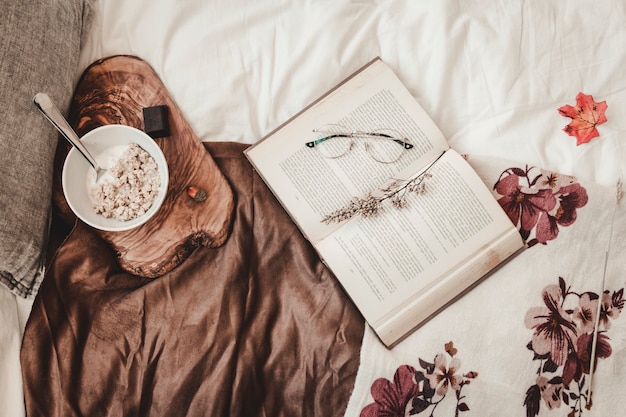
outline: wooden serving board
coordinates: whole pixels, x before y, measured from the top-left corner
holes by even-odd
[[[198,246],[217,247],[223,244],[228,236],[234,209],[234,200],[231,187],[204,146],[193,132],[157,75],[145,61],[133,56],[119,55],[95,61],[83,74],[75,91],[68,120],[80,136],[101,125],[114,124],[123,124],[144,130],[143,108],[165,105],[169,108],[170,136],[155,139],[165,155],[169,170],[169,186],[165,201],[154,217],[144,224],[132,230],[120,232],[109,232],[94,229],[114,250],[121,266],[125,271],[147,278],[154,278],[170,271],[184,261]],[[60,179],[64,160],[71,147],[66,141],[59,141],[55,165],[53,200],[62,218],[73,222],[76,218],[65,201]],[[191,198],[186,191],[191,185],[207,192],[207,199],[200,202]]]

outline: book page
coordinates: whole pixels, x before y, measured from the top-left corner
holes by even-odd
[[[374,61],[246,151],[246,155],[308,239],[314,244],[337,228],[339,224],[324,225],[320,220],[327,214],[347,204],[352,197],[360,197],[376,190],[391,178],[405,177],[425,166],[449,147],[442,134],[389,67],[379,59]],[[337,124],[345,127],[347,132],[354,130],[367,131],[384,128],[392,128],[411,141],[414,147],[405,151],[400,159],[392,163],[381,163],[372,158],[361,141],[356,140],[352,149],[343,156],[336,158],[328,158],[315,148],[310,148],[304,145],[320,136],[312,131],[328,124]]]
[[[317,250],[361,310],[368,322],[373,325],[407,305],[421,293],[438,284],[440,280],[474,258],[479,262],[489,263],[475,256],[478,252],[503,235],[511,235],[513,251],[523,245],[519,234],[481,179],[463,158],[453,150],[449,150],[430,168],[431,178],[427,180],[425,192],[419,195],[408,193],[406,207],[398,209],[389,205],[384,207],[384,212],[365,218],[354,218],[316,245]],[[450,291],[449,297],[455,296],[459,291]]]

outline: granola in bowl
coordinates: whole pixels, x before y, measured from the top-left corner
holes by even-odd
[[[97,183],[93,184],[90,189],[90,196],[92,200],[94,210],[106,218],[113,218],[124,221],[133,219],[146,213],[153,203],[159,190],[160,184],[160,177],[157,164],[153,157],[137,144],[133,143],[126,147],[118,158],[108,171],[109,175]]]

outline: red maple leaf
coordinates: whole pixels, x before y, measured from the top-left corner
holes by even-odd
[[[599,102],[595,102],[592,96],[579,92],[576,97],[576,106],[565,105],[557,109],[562,116],[573,118],[572,121],[562,129],[569,135],[577,137],[577,146],[583,143],[587,143],[595,137],[599,136],[596,126],[607,121],[605,113],[608,106],[605,101]]]

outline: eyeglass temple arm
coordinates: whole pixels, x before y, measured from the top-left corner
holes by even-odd
[[[341,137],[348,138],[352,137],[351,135],[347,134],[334,134],[327,136],[317,139],[313,141],[307,142],[305,144],[307,147],[312,148],[317,145],[327,140],[334,138]]]
[[[405,138],[399,139],[395,137],[384,133],[374,132],[370,132],[366,135],[377,137],[380,137],[388,139],[391,139],[402,146],[406,149],[411,149],[415,146],[414,145],[407,141],[409,140]]]
[[[405,139],[399,139],[387,134],[375,132],[364,133],[365,135],[390,139],[404,147],[406,149],[411,149],[415,146],[409,142]],[[306,147],[312,148],[317,145],[327,140],[338,137],[355,137],[355,134],[334,134],[327,136],[305,143]]]

